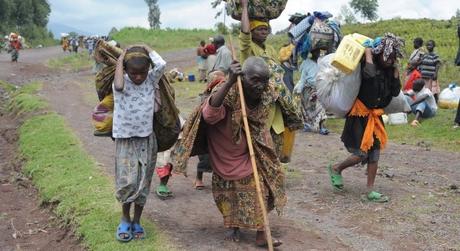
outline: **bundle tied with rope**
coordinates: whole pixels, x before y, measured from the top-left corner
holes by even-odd
[[[112,84],[114,80],[116,66],[118,58],[122,53],[122,49],[112,46],[103,40],[99,40],[96,45],[94,56],[96,61],[105,65],[101,71],[96,74],[96,89],[100,102],[93,112],[93,123],[95,127],[94,135],[99,136],[111,136],[113,107],[113,93]],[[163,75],[158,83],[159,87],[161,103],[161,108],[154,115],[153,129],[157,138],[158,148],[158,152],[165,151],[172,147],[177,140],[180,132],[180,128],[179,111],[175,104],[175,93],[167,77]]]
[[[254,19],[267,21],[269,20],[278,18],[284,10],[288,0],[249,0],[248,5],[248,13],[250,19]],[[236,20],[241,20],[242,10],[240,0],[224,0],[226,3],[226,13]]]

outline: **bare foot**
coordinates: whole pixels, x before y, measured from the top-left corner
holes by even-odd
[[[238,242],[240,241],[240,237],[241,233],[239,229],[240,228],[233,228],[233,229],[229,231],[226,235],[225,240],[236,242]]]
[[[268,247],[268,243],[266,238],[265,231],[257,231],[256,236],[256,245],[260,247]],[[284,243],[280,240],[272,238],[273,247],[278,247],[282,245]]]
[[[204,189],[204,184],[202,180],[200,180],[196,179],[195,184],[195,189],[200,190]]]

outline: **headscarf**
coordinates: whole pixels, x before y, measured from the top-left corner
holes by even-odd
[[[385,33],[384,37],[380,40],[382,41],[376,45],[372,49],[372,53],[376,55],[382,53],[383,53],[383,61],[387,61],[390,55],[395,51],[396,57],[400,58],[403,57],[403,47],[405,46],[405,42],[402,38],[398,37],[391,33]]]
[[[267,28],[269,27],[269,23],[264,21],[256,20],[250,20],[250,29],[251,31],[257,28],[258,27],[262,26],[266,26]]]
[[[145,58],[149,60],[150,60],[150,58],[147,54],[139,52],[130,52],[126,53],[126,54],[124,58],[125,63],[126,62],[132,59],[137,58]]]

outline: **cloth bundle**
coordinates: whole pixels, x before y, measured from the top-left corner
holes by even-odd
[[[397,97],[393,97],[389,105],[384,108],[384,110],[385,114],[389,114],[405,112],[410,112],[411,110],[411,108],[408,102],[407,101],[406,97],[401,90],[399,94]]]
[[[103,40],[99,40],[96,45],[95,54],[95,58],[97,62],[106,64],[105,66],[96,76],[96,89],[100,102],[93,111],[93,123],[95,127],[94,136],[111,136],[112,122],[111,112],[113,112],[113,96],[110,103],[108,102],[113,94],[112,85],[114,78],[117,61],[122,52],[122,50],[109,44]],[[165,151],[172,147],[177,140],[181,129],[179,117],[179,111],[175,104],[175,93],[167,77],[163,75],[158,83],[159,87],[161,102],[161,109],[154,114],[153,129],[157,138],[158,152]]]
[[[352,107],[359,92],[361,81],[361,68],[359,65],[349,76],[343,73],[333,66],[331,64],[334,57],[334,53],[325,56],[319,60],[318,67],[319,67],[316,79],[317,89],[317,95],[319,100],[323,105],[325,109],[333,113],[337,116],[343,118],[345,117]]]
[[[248,4],[248,13],[250,19],[265,20],[269,20],[278,18],[281,14],[285,8],[287,0],[250,0]],[[239,0],[223,0],[226,1],[226,10],[228,15],[232,16],[233,19],[237,20],[241,20],[242,10]]]
[[[458,87],[454,84],[449,84],[448,88],[446,88],[441,92],[439,96],[439,100],[438,104],[440,108],[447,109],[456,109],[458,106],[459,101],[460,103],[460,87]]]
[[[92,119],[93,125],[95,129],[94,134],[96,136],[111,136],[112,134],[113,117],[114,103],[113,95],[114,94],[110,93],[102,99],[100,103],[94,108],[92,115]]]
[[[303,59],[307,58],[310,51],[318,48],[327,50],[330,53],[335,51],[342,38],[340,27],[335,21],[331,20],[332,14],[326,11],[320,12],[315,11],[312,15],[305,18],[299,23],[289,30],[288,34],[296,44],[295,55],[300,55]]]

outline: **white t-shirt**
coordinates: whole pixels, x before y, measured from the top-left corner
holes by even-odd
[[[432,110],[437,111],[437,106],[436,101],[433,94],[428,88],[424,87],[417,93],[415,93],[416,100],[420,97],[424,95],[428,95],[428,96],[425,100],[427,104]]]
[[[151,52],[149,55],[155,66],[154,68],[150,70],[146,79],[142,84],[138,85],[133,83],[127,74],[124,75],[124,89],[121,91],[116,91],[113,86],[114,105],[112,136],[116,138],[145,137],[149,136],[153,131],[153,120],[154,112],[159,108],[155,106],[158,105],[156,95],[159,89],[158,83],[165,70],[166,62],[155,52]]]

